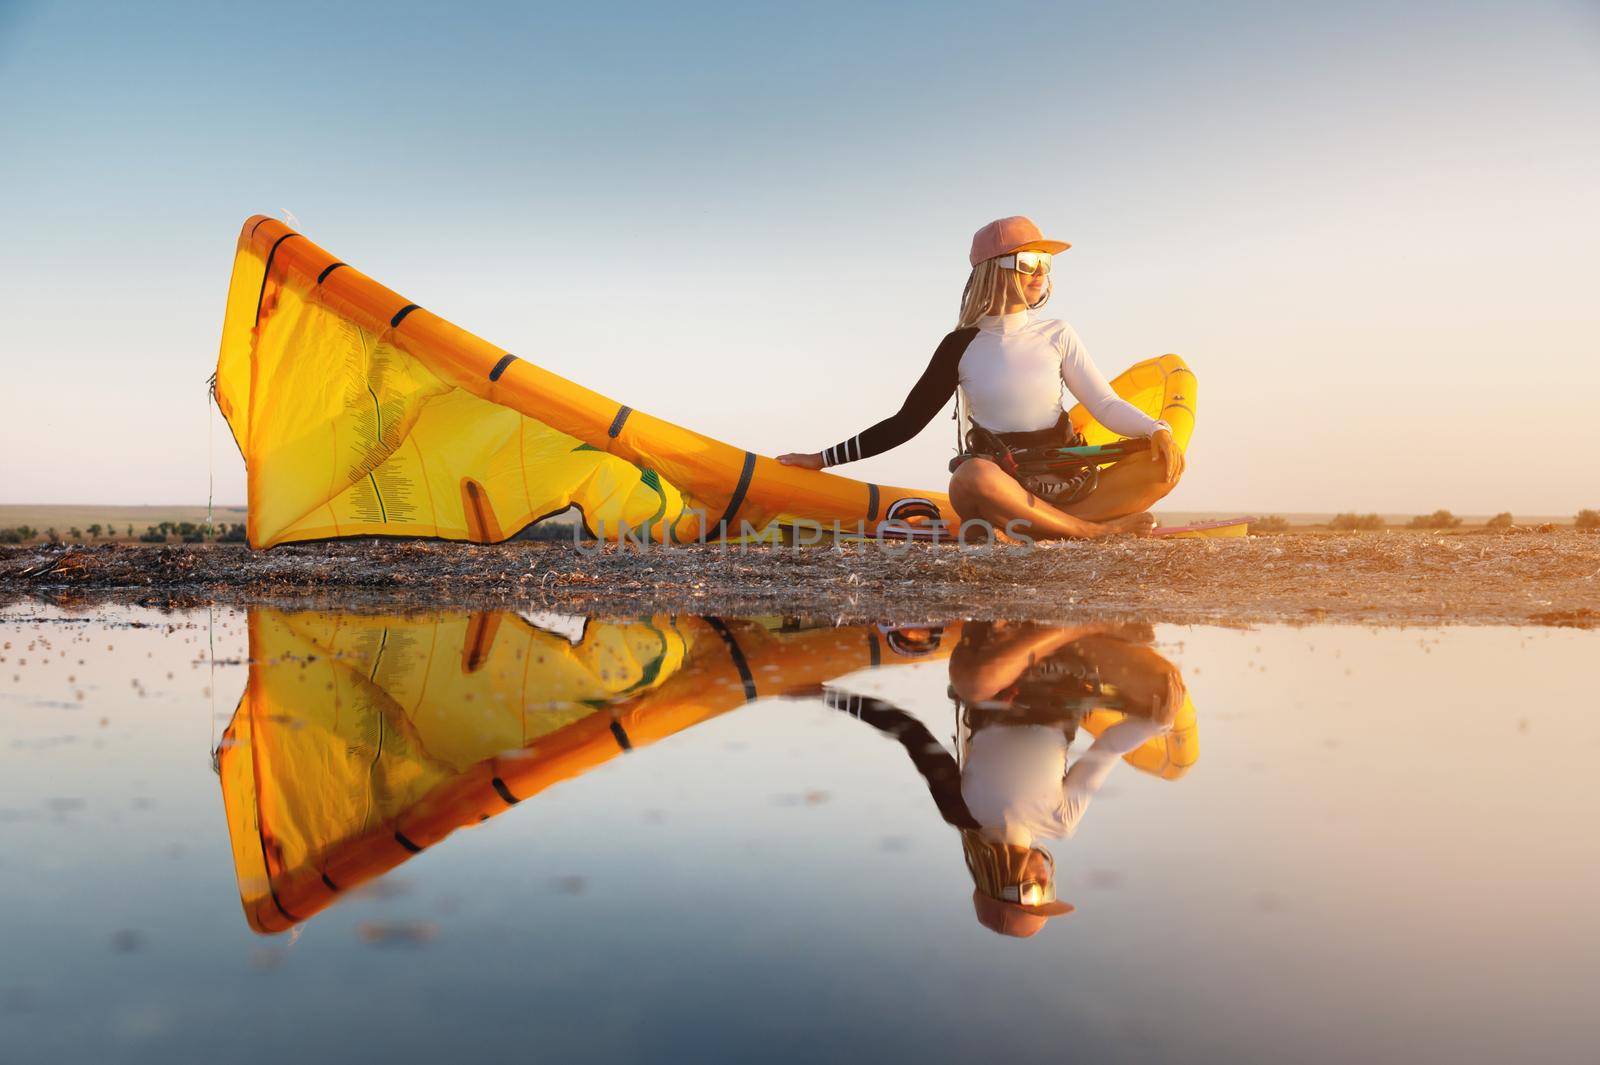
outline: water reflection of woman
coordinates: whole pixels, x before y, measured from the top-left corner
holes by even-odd
[[[1003,935],[1032,936],[1051,918],[1074,908],[1056,897],[1054,858],[1037,840],[1072,837],[1089,804],[1119,759],[1169,728],[1187,693],[1177,668],[1147,645],[1153,637],[1148,627],[1121,625],[1046,626],[1028,623],[967,623],[949,662],[949,691],[958,715],[954,758],[915,717],[881,700],[829,691],[828,702],[899,740],[923,776],[944,819],[960,831],[968,869],[974,881],[974,907],[979,923]],[[1083,716],[1095,709],[1112,709],[1127,715],[1103,731],[1076,760],[1068,756]]]

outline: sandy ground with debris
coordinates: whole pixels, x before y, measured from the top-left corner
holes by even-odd
[[[592,614],[684,613],[742,615],[777,613],[854,621],[1008,617],[1052,622],[1095,614],[1180,623],[1351,622],[1384,624],[1499,623],[1600,627],[1600,534],[1547,528],[1499,533],[1291,535],[1205,540],[1117,540],[977,548],[861,544],[803,548],[690,546],[642,551],[611,546],[524,542],[485,547],[428,541],[343,541],[252,551],[240,545],[115,545],[0,548],[0,602],[47,600],[65,604],[115,600],[160,605],[263,602],[408,609],[445,605],[504,605]]]

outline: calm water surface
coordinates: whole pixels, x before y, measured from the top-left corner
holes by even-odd
[[[1600,948],[1599,723],[1593,691],[1600,633],[1509,629],[1206,628],[992,624],[838,627],[782,619],[580,618],[505,612],[405,615],[9,607],[0,623],[0,1062],[441,1060],[650,1061],[1596,1061],[1600,1015],[1591,1002]]]

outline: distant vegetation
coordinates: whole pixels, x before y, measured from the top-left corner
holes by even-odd
[[[1492,517],[1485,523],[1487,528],[1497,529],[1510,528],[1514,523],[1514,519],[1511,512],[1502,512]]]
[[[1576,528],[1585,529],[1595,529],[1600,528],[1600,510],[1584,508],[1577,512],[1575,519]]]
[[[211,540],[217,542],[246,542],[246,525],[242,523],[216,522],[208,535],[204,523],[185,521],[164,521],[156,524],[147,525],[144,532],[134,537],[134,525],[125,526],[127,537],[146,543],[166,543],[175,538],[185,543],[201,543]],[[51,543],[61,543],[63,535],[54,527],[40,529],[27,524],[0,528],[0,544],[23,544],[42,539]],[[67,534],[73,541],[82,542],[86,536],[90,541],[98,540],[103,536],[111,540],[118,536],[119,528],[110,524],[92,523],[83,528],[76,526],[68,527]]]
[[[206,539],[204,526],[193,522],[185,521],[176,522],[165,521],[158,524],[147,526],[146,532],[139,537],[140,542],[165,543],[173,536],[186,543],[201,543]]]
[[[1287,531],[1290,526],[1288,519],[1278,515],[1272,515],[1256,519],[1250,523],[1251,532],[1275,533]]]
[[[1462,519],[1457,517],[1447,510],[1441,509],[1427,515],[1420,515],[1413,518],[1408,524],[1408,528],[1419,529],[1445,529],[1459,527],[1462,523]]]
[[[1381,530],[1386,527],[1386,523],[1382,517],[1375,513],[1360,515],[1353,513],[1342,513],[1336,515],[1329,523],[1330,528],[1338,531]]]

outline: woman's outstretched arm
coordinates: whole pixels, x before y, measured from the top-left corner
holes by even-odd
[[[896,413],[860,433],[818,453],[793,453],[780,456],[779,462],[815,469],[863,459],[883,453],[910,440],[925,427],[953,395],[959,381],[959,365],[962,354],[977,332],[976,326],[949,333],[935,351],[930,362]]]
[[[921,721],[893,704],[878,699],[824,686],[823,691],[826,705],[854,716],[899,742],[925,781],[942,818],[957,829],[968,829],[980,827],[968,809],[961,792],[961,776],[958,764]]]
[[[1185,463],[1182,451],[1175,443],[1170,427],[1165,421],[1151,417],[1119,396],[1089,356],[1074,330],[1064,324],[1060,339],[1063,356],[1062,377],[1068,391],[1083,403],[1095,420],[1123,437],[1150,437],[1153,443],[1151,457],[1163,465],[1166,480],[1175,483],[1183,471]]]

